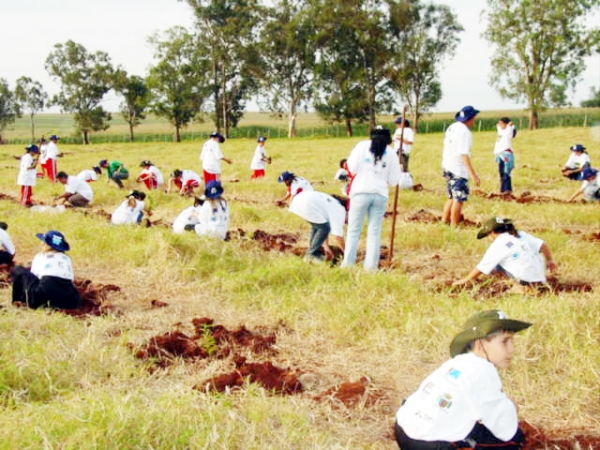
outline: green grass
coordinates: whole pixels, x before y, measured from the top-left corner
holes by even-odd
[[[255,145],[254,139],[229,139],[221,148],[235,163],[224,166],[225,197],[231,202],[233,239],[228,243],[199,239],[192,234],[173,235],[167,227],[112,227],[101,215],[72,211],[54,215],[33,212],[6,200],[0,200],[0,220],[7,221],[20,263],[28,263],[40,247],[34,234],[56,227],[69,239],[76,277],[122,287],[109,298],[119,314],[80,320],[54,313],[16,309],[10,305],[10,289],[0,289],[0,448],[123,449],[167,448],[172,449],[395,449],[389,435],[396,407],[427,374],[447,358],[449,342],[467,317],[483,309],[498,308],[517,318],[534,322],[534,326],[517,337],[517,354],[510,369],[502,373],[505,389],[518,403],[522,419],[558,434],[600,434],[598,395],[600,364],[598,243],[584,239],[598,230],[598,204],[510,203],[473,195],[463,210],[467,218],[480,223],[493,214],[504,215],[548,242],[559,265],[561,282],[591,283],[593,292],[536,296],[508,294],[482,297],[475,288],[456,292],[443,285],[466,274],[479,260],[488,244],[475,238],[476,227],[452,229],[441,224],[406,220],[422,209],[439,216],[444,202],[444,183],[440,174],[441,134],[418,134],[411,162],[413,175],[424,191],[400,191],[393,269],[374,274],[307,264],[291,253],[265,252],[250,238],[255,230],[295,235],[305,247],[309,225],[273,202],[285,192],[275,177],[286,169],[310,179],[318,190],[338,194],[340,185],[332,179],[338,163],[360,138],[269,139],[266,152],[274,157],[265,179],[250,181],[249,165]],[[232,371],[231,360],[177,362],[166,370],[154,370],[134,356],[135,349],[153,336],[177,329],[190,334],[192,318],[209,317],[231,329],[244,325],[251,329],[266,327],[277,331],[277,354],[269,359],[276,365],[302,371],[307,391],[294,396],[276,396],[252,384],[237,392],[211,394],[193,388],[213,375]],[[516,195],[524,191],[564,200],[580,186],[561,178],[559,171],[576,141],[588,146],[593,164],[598,158],[599,141],[589,128],[521,131],[515,142],[517,167],[513,175]],[[120,159],[132,170],[131,189],[142,159],[152,159],[166,174],[177,168],[199,170],[200,140],[182,143],[60,145],[66,156],[59,160],[59,169],[73,174],[104,159]],[[314,397],[341,383],[366,376],[370,379],[370,390],[381,395],[377,405],[346,408],[331,399],[317,401]],[[480,132],[475,133],[473,160],[485,193],[497,191],[498,180],[492,154],[494,133]],[[0,193],[18,197],[15,181],[21,145],[0,147]],[[191,200],[157,191],[152,219],[170,223]],[[94,183],[95,198],[92,210],[112,212],[126,194],[104,180]],[[33,200],[49,203],[63,188],[39,179]],[[390,220],[385,221],[383,243],[389,246]],[[151,309],[153,298],[169,303],[167,308]],[[247,234],[238,239],[238,228]]]

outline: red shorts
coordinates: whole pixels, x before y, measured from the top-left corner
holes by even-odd
[[[208,184],[209,181],[219,181],[220,175],[221,174],[215,173],[211,173],[204,171],[203,172],[204,181],[205,185]]]
[[[255,169],[252,175],[251,174],[251,179],[253,179],[260,178],[265,176],[265,170],[263,169]]]

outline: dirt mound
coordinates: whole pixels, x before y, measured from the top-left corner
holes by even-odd
[[[120,292],[121,288],[117,285],[109,284],[105,285],[101,284],[96,284],[89,280],[75,279],[74,284],[82,299],[82,306],[78,308],[70,310],[60,310],[66,314],[77,317],[84,316],[99,316],[109,314],[113,314],[117,312],[114,307],[106,304],[106,300],[112,292]]]
[[[526,442],[523,450],[553,449],[556,450],[573,450],[578,449],[585,450],[600,449],[600,436],[594,436],[575,434],[570,437],[560,437],[547,434],[542,430],[531,425],[525,421],[521,421],[520,426],[526,437]]]
[[[297,236],[288,233],[272,234],[259,229],[253,233],[252,239],[259,243],[262,249],[266,251],[271,251],[271,250],[283,252],[290,251],[294,248],[293,244],[296,244],[298,239]]]
[[[441,221],[441,217],[427,210],[421,209],[415,213],[408,216],[406,218],[407,221],[427,223],[432,223]],[[460,220],[460,225],[471,227],[480,227],[482,224],[470,220],[465,218],[462,214]]]
[[[235,370],[229,373],[216,376],[196,386],[195,389],[205,389],[212,391],[224,392],[228,389],[234,389],[242,387],[247,382],[255,383],[270,391],[280,394],[293,394],[303,392],[303,387],[298,378],[300,374],[297,370],[293,370],[288,368],[283,369],[275,366],[270,361],[259,363],[248,363],[244,357],[234,357]]]
[[[358,381],[352,382],[345,382],[333,387],[313,398],[317,401],[334,400],[342,404],[348,408],[353,408],[362,405],[369,407],[373,406],[383,398],[381,394],[371,388],[371,381],[366,377],[361,377]]]
[[[480,190],[473,190],[472,195],[488,199],[496,199],[506,201],[513,201],[519,203],[569,203],[565,200],[547,196],[535,195],[528,191],[523,192],[517,196],[511,193],[487,193]]]

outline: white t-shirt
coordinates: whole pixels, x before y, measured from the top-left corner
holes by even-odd
[[[463,161],[462,155],[470,156],[472,144],[472,135],[470,129],[462,122],[457,121],[448,127],[444,136],[442,159],[442,167],[444,171],[451,172],[454,176],[466,179],[469,179],[469,172]]]
[[[199,222],[195,227],[196,233],[200,236],[207,236],[225,239],[228,230],[230,217],[229,216],[229,210],[227,202],[222,199],[213,202],[207,199],[200,208]]]
[[[172,228],[174,233],[180,234],[185,232],[185,225],[195,225],[199,223],[200,206],[190,206],[182,211],[177,217],[173,223]]]
[[[25,153],[20,160],[19,171],[17,179],[17,184],[21,186],[36,186],[37,173],[35,168],[29,169],[33,163],[33,156],[29,153]]]
[[[543,242],[529,234],[521,231],[518,238],[508,233],[501,233],[492,243],[477,266],[478,270],[485,274],[489,274],[498,266],[499,266],[517,280],[528,282],[546,282],[544,259],[539,252]]]
[[[336,236],[343,237],[343,228],[346,217],[346,210],[336,199],[327,194],[315,191],[305,191],[293,197],[289,210],[303,219],[311,223],[318,224],[329,223],[331,229],[330,233]]]
[[[65,192],[73,194],[79,194],[91,202],[93,199],[93,192],[91,186],[87,182],[76,176],[69,175],[67,179],[67,183],[65,185]]]
[[[497,129],[498,137],[495,144],[494,149],[494,155],[498,156],[503,152],[510,149],[512,150],[512,140],[514,132],[515,127],[511,124],[507,124],[507,126],[503,129],[498,126]]]
[[[572,152],[566,163],[565,167],[572,169],[578,169],[582,167],[587,164],[587,165],[591,165],[589,154],[583,152],[577,156],[576,152]]]
[[[76,177],[86,182],[95,181],[97,181],[98,177],[98,174],[92,169],[85,169],[77,174]]]
[[[265,146],[259,144],[256,148],[253,157],[251,161],[250,168],[252,170],[262,170],[266,168],[267,163],[262,159],[267,157],[266,156]]]
[[[48,144],[46,143],[44,143],[39,146],[40,151],[40,155],[39,162],[40,164],[44,164],[46,162],[47,158]]]
[[[55,160],[58,158],[59,150],[57,145],[54,141],[50,141],[47,145],[46,159],[51,159]]]
[[[39,278],[46,276],[52,276],[74,281],[74,275],[71,260],[65,253],[57,252],[36,253],[31,265],[31,272]]]
[[[314,189],[309,181],[299,176],[295,176],[295,178],[292,182],[288,188],[288,191],[292,197],[302,192],[307,191],[314,191]]]
[[[406,155],[410,155],[412,148],[412,144],[401,143],[400,138],[402,133],[402,129],[400,127],[395,130],[393,137],[393,147],[397,154],[401,146],[402,148],[402,153]],[[403,139],[414,143],[414,133],[413,129],[409,127],[405,127],[403,134]]]
[[[141,214],[143,214],[144,202],[136,199],[135,202],[135,206],[131,207],[128,203],[129,199],[125,199],[113,213],[111,216],[111,223],[116,225],[125,224],[137,224]]]
[[[182,170],[182,174],[181,178],[182,186],[186,186],[190,180],[196,181],[199,185],[201,181],[200,175],[195,172],[191,170]]]
[[[358,194],[371,193],[389,197],[389,189],[388,185],[395,186],[399,183],[401,171],[399,160],[397,155],[389,145],[379,161],[375,162],[373,154],[370,152],[371,140],[366,140],[358,143],[353,149],[347,161],[348,170],[355,176],[350,189],[350,198]]]
[[[600,189],[600,178],[597,174],[593,180],[584,180],[581,187],[585,200],[590,201],[596,201],[600,200],[596,195]]]
[[[4,229],[0,228],[0,250],[3,249],[7,252],[12,255],[14,255],[16,250],[14,245],[8,233]]]
[[[157,182],[158,187],[159,186],[163,184],[164,184],[164,177],[161,171],[155,166],[149,166],[148,171],[153,174]]]
[[[428,441],[462,441],[474,427],[476,422],[480,422],[500,440],[507,441],[514,436],[518,428],[518,419],[516,407],[502,390],[502,384],[496,368],[492,363],[471,353],[457,355],[443,364],[423,381],[417,391],[408,397],[396,414],[397,422],[408,436],[414,439]]]
[[[209,173],[214,174],[221,174],[221,160],[224,156],[221,151],[219,143],[211,138],[204,143],[201,151],[200,158],[202,165],[203,170]]]

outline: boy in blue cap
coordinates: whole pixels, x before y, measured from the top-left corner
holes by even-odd
[[[36,145],[32,144],[26,148],[25,146],[26,153],[20,157],[20,162],[19,171],[17,179],[17,184],[21,186],[20,193],[20,204],[27,207],[32,206],[32,202],[31,198],[33,194],[33,188],[36,184],[37,174],[36,168],[39,156],[39,149]]]

